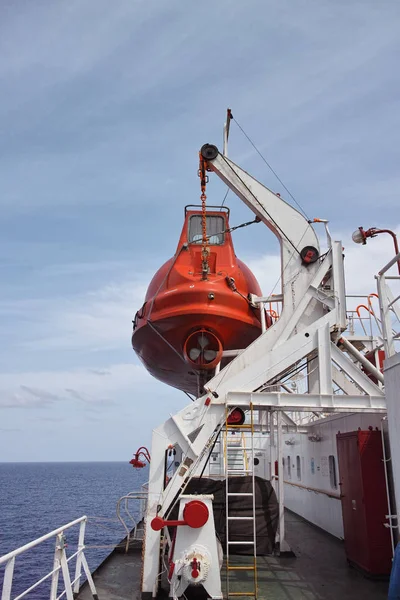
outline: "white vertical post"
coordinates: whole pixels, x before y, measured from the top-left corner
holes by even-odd
[[[282,553],[285,536],[284,507],[284,483],[283,479],[284,475],[283,470],[283,446],[282,423],[282,412],[277,410],[277,449],[278,471],[278,489],[279,511],[279,534],[280,550]]]
[[[10,600],[11,596],[11,592],[12,586],[13,576],[15,561],[15,555],[6,564],[4,576],[2,593],[1,600]]]
[[[73,590],[74,594],[78,594],[80,587],[80,582],[82,567],[82,559],[84,548],[84,542],[86,523],[86,519],[80,523],[78,543],[78,553],[76,561],[76,565]]]
[[[377,276],[377,283],[379,302],[381,315],[385,354],[387,358],[395,354],[395,349],[392,332],[392,325],[390,316],[389,301],[384,273]]]
[[[223,134],[223,154],[226,158],[227,157],[228,151],[228,140],[229,136],[230,122],[232,117],[231,112],[231,111],[228,107],[227,112],[226,122],[224,123]]]
[[[84,571],[86,575],[89,586],[94,600],[98,600],[98,597],[96,589],[93,580],[85,555],[82,552],[82,563]]]
[[[274,489],[275,489],[275,442],[274,435],[275,437],[274,424],[274,413],[271,409],[270,414],[270,479]]]
[[[74,600],[74,597],[72,593],[71,579],[69,575],[69,570],[67,561],[67,557],[65,553],[65,542],[63,533],[59,533],[57,536],[57,550],[59,550],[60,563],[64,581],[65,597],[69,600]]]
[[[57,537],[58,542],[60,551],[60,561],[64,584],[65,593],[67,600],[74,600],[73,595],[72,588],[69,571],[69,567],[67,561],[65,550],[65,542],[63,533],[59,533]]]
[[[332,382],[332,368],[331,345],[330,328],[328,323],[321,327],[317,331],[318,353],[318,362],[317,360],[319,376],[319,394],[332,394],[333,389]]]
[[[255,460],[254,437],[254,414],[253,403],[250,403],[251,419],[251,466],[252,488],[252,505],[253,527],[254,555],[254,593],[256,599],[257,597],[257,534],[256,511],[256,499],[255,476]]]
[[[264,333],[266,330],[266,322],[265,307],[264,302],[260,302],[259,305],[260,313],[260,317],[262,333]]]

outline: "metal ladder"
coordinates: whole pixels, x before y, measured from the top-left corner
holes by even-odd
[[[226,412],[224,436],[224,458],[226,489],[226,597],[243,596],[247,596],[257,598],[257,568],[256,545],[256,522],[255,499],[254,448],[254,422],[253,405],[250,403],[250,423],[239,425],[233,425],[229,424],[228,420],[230,413],[234,407],[226,407]],[[254,586],[252,591],[230,591],[230,574],[236,571],[248,571],[253,572],[254,580]],[[240,520],[252,522],[253,528],[253,537],[252,541],[238,541],[230,539],[229,528],[230,523]],[[247,566],[239,565],[232,565],[230,562],[230,548],[235,545],[251,545],[253,549],[252,565]],[[229,432],[241,433],[243,457],[243,468],[239,469],[231,468],[229,457],[229,450],[234,448],[237,450],[238,444],[230,445],[229,443],[230,439]],[[252,498],[252,505],[251,515],[245,516],[232,516],[230,513],[230,499],[234,497],[243,497]],[[229,483],[230,477],[236,475],[251,475],[251,492],[233,492],[229,491]],[[250,448],[247,449],[244,442],[244,431],[250,432]],[[250,460],[246,455],[249,449]]]

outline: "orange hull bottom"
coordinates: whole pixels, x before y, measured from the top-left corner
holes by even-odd
[[[222,317],[216,314],[199,315],[187,314],[148,322],[136,330],[132,338],[132,344],[134,349],[146,368],[154,377],[167,384],[196,396],[200,395],[206,382],[214,376],[215,369],[196,369],[185,359],[182,341],[187,338],[188,332],[202,329],[211,332],[221,340],[224,350],[231,350],[245,348],[260,335],[260,327],[245,322],[234,318]],[[232,358],[222,359],[221,367],[225,366]]]

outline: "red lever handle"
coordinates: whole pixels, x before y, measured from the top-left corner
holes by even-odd
[[[192,573],[191,573],[193,578],[198,578],[199,574],[200,574],[199,571],[200,565],[196,558],[194,558],[191,564],[192,569]]]
[[[186,504],[183,511],[183,520],[166,520],[161,517],[157,516],[151,521],[151,526],[153,530],[160,531],[163,527],[168,526],[174,527],[179,526],[186,525],[192,528],[199,528],[205,525],[208,520],[209,515],[209,511],[206,505],[202,502],[194,499]]]
[[[153,530],[158,531],[160,531],[163,527],[167,526],[171,526],[171,527],[184,525],[188,524],[184,521],[174,520],[167,521],[169,520],[165,520],[162,518],[157,516],[156,515],[151,522],[151,526]]]

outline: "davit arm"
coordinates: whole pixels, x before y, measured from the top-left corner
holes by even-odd
[[[307,280],[312,277],[313,269],[308,267],[318,259],[320,251],[318,239],[313,229],[305,217],[298,211],[218,151],[217,147],[206,143],[200,150],[201,155],[206,162],[207,169],[215,172],[218,176],[261,220],[278,238],[281,248],[281,263],[282,289],[284,297],[284,302],[289,291],[287,285],[299,271],[304,273]]]

